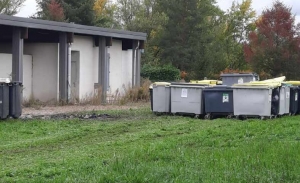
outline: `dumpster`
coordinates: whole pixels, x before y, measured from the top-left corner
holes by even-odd
[[[11,82],[9,86],[9,116],[16,119],[20,117],[22,114],[22,108],[21,104],[22,100],[22,83],[18,82]]]
[[[209,87],[205,88],[203,92],[204,94],[204,102],[205,119],[211,119],[215,117],[213,116],[226,116],[230,119],[233,115],[233,89],[227,86],[223,86],[219,85],[221,86]]]
[[[293,86],[291,87],[290,88],[290,114],[293,115],[297,114],[299,109],[299,102],[298,98],[299,94],[299,88],[297,86]]]
[[[279,114],[280,116],[285,115],[290,113],[290,87],[286,85],[283,84],[280,88],[280,101]]]
[[[234,73],[230,74],[221,74],[222,82],[223,85],[231,86],[235,84],[239,84],[248,83],[252,81],[259,81],[259,76],[255,73]]]
[[[9,88],[8,83],[2,83],[1,81],[0,86],[0,119],[7,119],[9,115]]]
[[[149,87],[150,98],[151,106],[151,111],[153,111],[153,86],[152,83]]]
[[[240,84],[232,86],[233,90],[234,115],[238,118],[241,117],[260,117],[261,119],[277,117],[279,110],[279,105],[280,85],[279,83],[261,84],[252,84]]]
[[[152,93],[153,97],[152,101],[153,103],[153,112],[158,113],[170,113],[170,93],[171,95],[170,87],[170,83],[164,82],[157,82],[152,85],[153,89]]]
[[[202,92],[203,94],[203,89],[209,85],[194,84],[188,83],[171,83],[171,113],[176,114],[185,114],[194,115],[195,117],[199,117],[199,116],[204,114],[203,101]]]

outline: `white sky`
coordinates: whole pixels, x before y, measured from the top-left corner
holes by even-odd
[[[36,11],[36,0],[26,0],[26,1],[21,9],[21,11],[15,16],[27,17],[33,15]],[[292,13],[296,15],[296,22],[299,23],[300,23],[300,1],[298,0],[281,0],[283,3],[290,7],[292,7]],[[253,4],[252,2],[253,9],[257,11],[257,15],[261,13],[263,9],[270,7],[271,7],[274,0],[252,0]],[[216,0],[218,5],[222,8],[220,9],[226,10],[229,8],[234,0]],[[242,0],[241,0],[237,0],[235,1],[242,2]]]

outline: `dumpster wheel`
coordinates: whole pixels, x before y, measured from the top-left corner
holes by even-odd
[[[211,120],[212,118],[211,114],[206,114],[204,118],[207,120]]]

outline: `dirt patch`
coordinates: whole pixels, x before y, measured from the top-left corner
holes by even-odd
[[[101,105],[97,106],[87,105],[83,106],[77,105],[79,106],[73,105],[75,106],[60,106],[46,107],[42,107],[38,109],[32,108],[23,108],[22,116],[21,117],[23,118],[30,117],[53,116],[61,116],[65,114],[65,115],[73,113],[80,113],[96,111],[118,110],[122,110],[137,109],[143,107],[149,106],[149,104],[147,103],[132,103],[134,104],[123,105],[125,106],[109,105],[105,106]]]

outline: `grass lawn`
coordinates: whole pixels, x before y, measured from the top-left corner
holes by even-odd
[[[147,107],[139,110],[115,111],[104,111],[107,113],[116,116],[117,119],[105,121],[87,120],[43,121],[23,121],[13,120],[0,122],[0,182],[126,182],[130,183],[147,182],[167,183],[172,182],[181,182],[185,183],[192,182],[231,182],[300,182],[300,116],[283,118],[265,121],[257,120],[242,121],[222,119],[207,121],[187,117],[159,116],[153,115]]]

